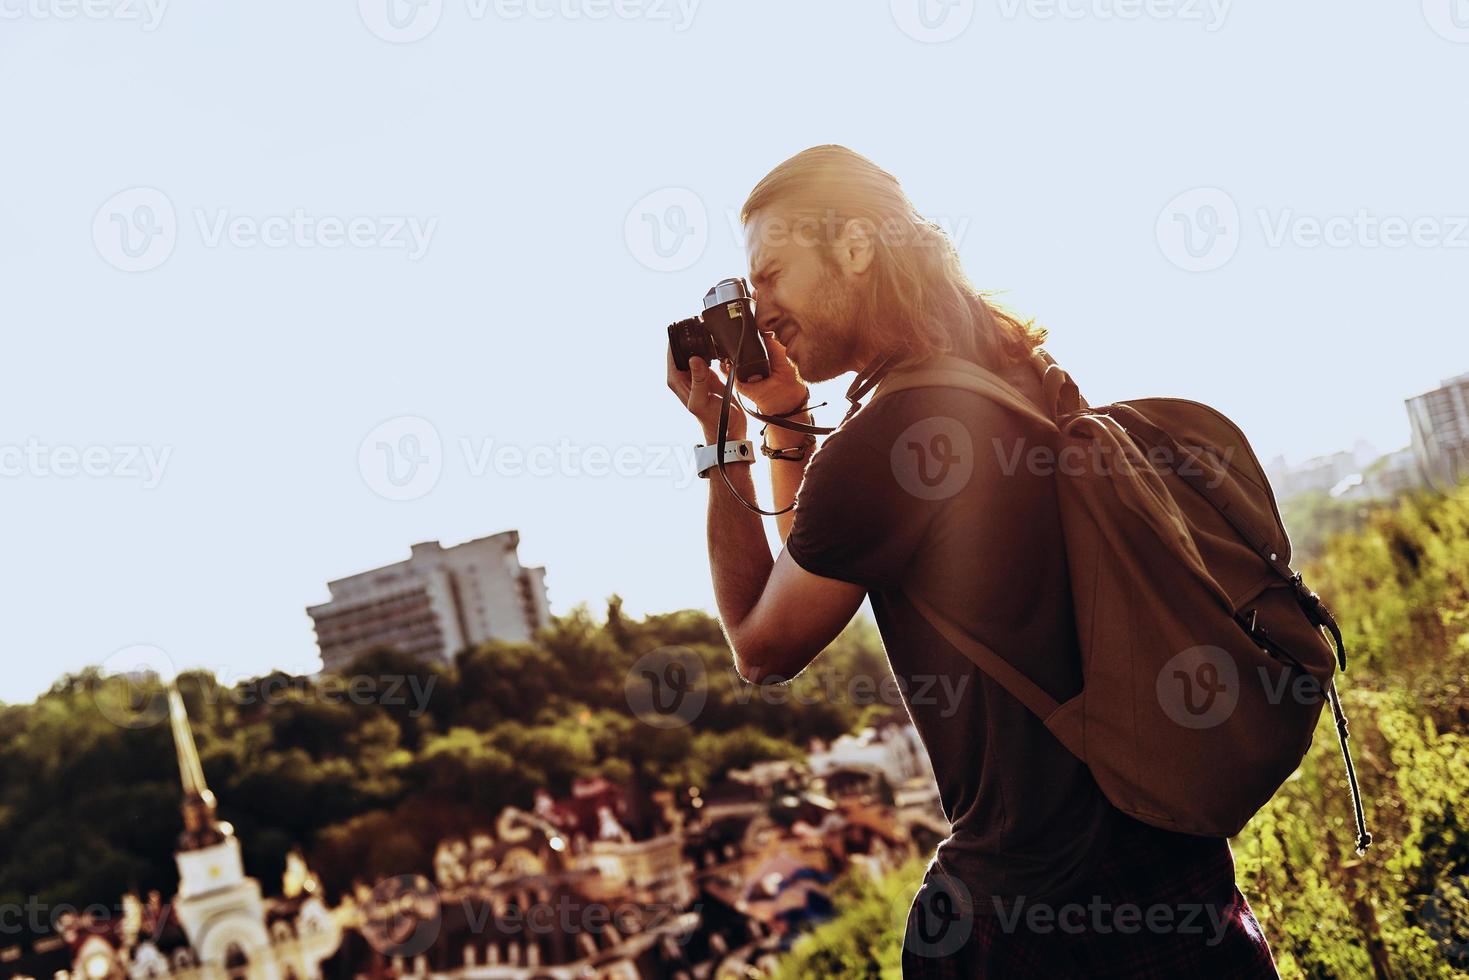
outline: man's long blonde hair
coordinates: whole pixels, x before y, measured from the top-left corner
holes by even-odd
[[[772,213],[823,246],[823,257],[832,262],[834,237],[854,219],[862,223],[873,237],[875,253],[857,335],[864,349],[881,355],[896,354],[896,364],[907,364],[946,352],[997,370],[1028,357],[1046,338],[1046,330],[988,303],[964,272],[956,248],[944,228],[918,214],[896,178],[865,157],[839,144],[810,148],[779,165],[757,184],[742,208],[741,220],[747,227],[756,212]]]

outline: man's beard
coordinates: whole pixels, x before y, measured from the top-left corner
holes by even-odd
[[[819,291],[812,304],[812,312],[803,317],[792,345],[800,348],[790,357],[800,379],[809,383],[823,382],[861,367],[857,362],[865,301],[859,290],[844,285],[838,273],[830,269],[818,287]]]

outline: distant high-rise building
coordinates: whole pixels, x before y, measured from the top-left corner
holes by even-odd
[[[343,670],[355,657],[375,649],[390,648],[429,660],[448,662],[459,651],[491,640],[528,641],[550,621],[544,567],[522,567],[518,558],[519,533],[513,530],[447,548],[436,542],[413,545],[408,560],[328,583],[331,601],[306,609],[315,624],[318,645],[325,671]]]
[[[1412,450],[1425,479],[1439,489],[1448,489],[1469,478],[1469,373],[1445,381],[1438,389],[1406,400],[1412,432]]]
[[[1348,452],[1339,452],[1314,458],[1297,465],[1289,465],[1282,456],[1272,460],[1266,471],[1278,501],[1283,501],[1302,494],[1314,492],[1328,493],[1341,484],[1343,480],[1359,470],[1353,454]]]

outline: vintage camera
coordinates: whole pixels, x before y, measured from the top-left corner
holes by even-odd
[[[729,278],[719,282],[705,295],[702,315],[675,323],[668,327],[670,349],[676,366],[681,371],[688,371],[690,356],[698,356],[711,363],[721,360],[739,360],[734,365],[734,375],[739,381],[748,383],[764,379],[770,372],[768,354],[756,325],[754,303],[744,278]]]

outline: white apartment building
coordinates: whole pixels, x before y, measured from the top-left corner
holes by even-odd
[[[528,641],[550,621],[544,567],[522,567],[518,557],[519,532],[512,530],[447,548],[436,542],[413,545],[407,560],[328,583],[331,601],[306,609],[314,623],[324,671],[343,670],[355,657],[375,649],[390,648],[429,660],[449,662],[458,651],[492,640]]]
[[[1412,431],[1412,449],[1424,478],[1439,490],[1446,490],[1469,478],[1469,373],[1445,381],[1438,389],[1406,400]]]

